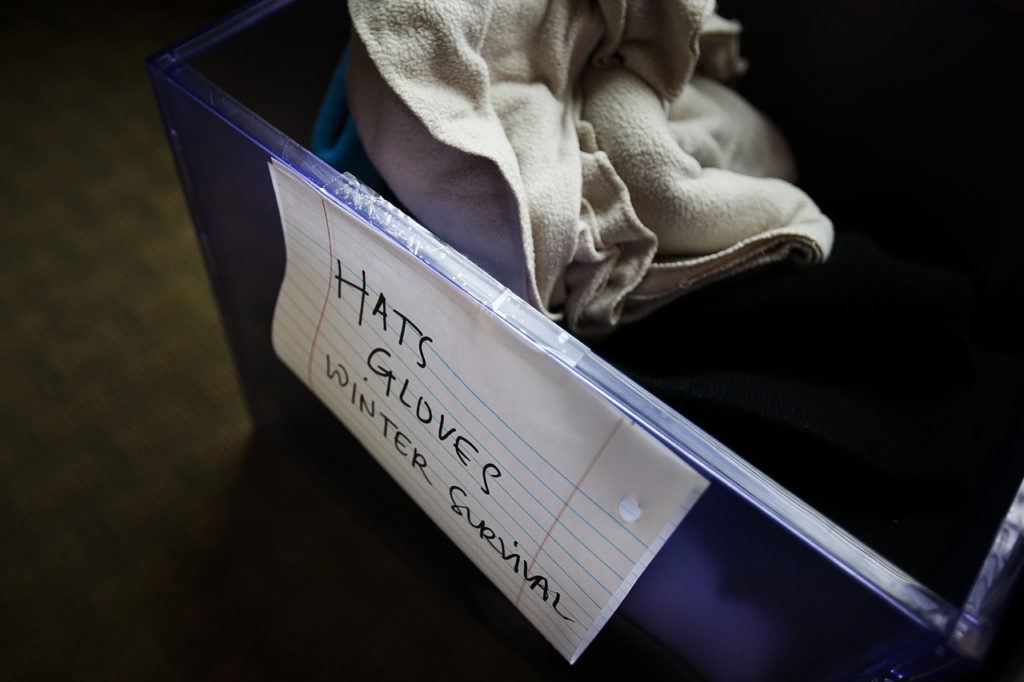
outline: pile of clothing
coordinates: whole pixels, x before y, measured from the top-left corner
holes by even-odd
[[[322,128],[328,149],[355,129],[369,159],[403,206],[430,229],[527,300],[580,335],[595,337],[646,315],[694,288],[773,262],[821,263],[832,245],[832,225],[805,193],[792,184],[795,165],[781,136],[766,118],[722,82],[737,78],[746,68],[738,49],[739,24],[716,16],[710,0],[564,2],[521,0],[513,2],[402,0],[349,2],[353,30],[346,66],[348,118],[336,109]]]
[[[926,211],[910,204],[831,207],[840,232],[796,182],[795,162],[781,135],[767,118],[730,87],[748,67],[739,50],[740,24],[717,15],[711,0],[603,0],[568,2],[557,0],[348,0],[353,31],[314,132],[313,150],[384,194],[519,295],[589,342],[614,365],[912,574],[936,586],[949,578],[951,545],[969,543],[954,591],[972,577],[989,537],[978,528],[994,528],[1024,473],[1024,458],[1003,455],[1024,450],[1024,359],[976,345],[976,286],[957,269],[896,256],[879,245],[877,235],[906,235],[909,245],[930,232]]]

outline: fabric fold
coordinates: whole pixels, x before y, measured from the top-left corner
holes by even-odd
[[[367,153],[395,194],[418,219],[521,296],[582,335],[599,335],[648,313],[694,287],[781,259],[809,265],[827,258],[832,242],[832,224],[791,180],[795,169],[782,137],[758,111],[713,78],[733,79],[747,68],[738,51],[739,24],[720,18],[708,0],[567,2],[539,0],[449,0],[349,0],[354,29],[348,78],[351,111]]]

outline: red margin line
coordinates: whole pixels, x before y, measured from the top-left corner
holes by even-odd
[[[545,544],[578,490],[625,420],[619,419],[613,429],[607,437],[594,457],[575,485],[572,491],[555,517],[552,523],[534,555],[531,558],[530,563],[532,566],[543,549]],[[526,583],[525,579],[521,584],[514,604],[518,607]]]
[[[327,284],[327,289],[324,300],[314,333],[309,353],[307,364],[307,382],[310,389],[312,389],[312,362],[320,330],[325,314],[331,291],[331,279],[333,275],[333,266],[334,262],[333,249],[329,220],[327,214],[325,200],[321,200],[323,209],[329,249],[329,270]]]

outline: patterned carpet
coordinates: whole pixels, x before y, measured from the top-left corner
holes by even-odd
[[[0,204],[4,213],[0,254],[0,602],[0,679],[152,679],[165,664],[163,651],[154,643],[151,622],[159,608],[160,586],[172,580],[179,551],[198,542],[215,519],[216,501],[237,474],[250,427],[141,60],[147,53],[224,12],[225,6],[168,6],[128,12],[68,5],[43,17],[17,5],[4,7],[0,27]]]
[[[353,473],[289,453],[253,435],[142,62],[144,56],[230,10],[234,2],[184,0],[160,5],[63,3],[56,9],[6,3],[0,9],[0,414],[0,680],[349,679],[380,675],[396,678],[501,679],[597,678],[615,662],[629,661],[639,678],[678,677],[683,673],[625,631],[612,630],[571,670],[528,631],[479,628],[490,591],[475,600],[453,597],[455,577],[443,570],[412,566],[407,559],[433,530],[421,519],[393,544],[381,535],[365,498],[338,496],[339,479]],[[369,589],[351,589],[376,574],[401,588],[385,602]],[[383,485],[384,475],[361,457],[349,467]],[[406,610],[437,615],[429,622],[408,623]],[[366,555],[352,558],[337,548],[356,542]],[[372,612],[380,608],[376,621],[355,622],[348,614]]]

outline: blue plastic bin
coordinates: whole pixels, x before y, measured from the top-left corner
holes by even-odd
[[[1021,565],[1024,488],[1005,502],[1007,513],[1000,526],[991,528],[990,552],[976,558],[977,577],[960,597],[944,596],[924,586],[776,483],[572,340],[580,355],[571,359],[560,349],[559,329],[538,314],[507,322],[519,326],[525,338],[569,366],[578,380],[592,385],[712,482],[708,489],[624,601],[616,617],[627,619],[711,680],[911,680],[940,678],[970,665],[984,656]],[[377,199],[303,147],[348,31],[343,3],[312,0],[264,0],[149,58],[147,65],[250,408],[260,427],[286,435],[295,425],[329,417],[277,358],[271,347],[271,318],[285,263],[283,236],[267,163],[275,158],[363,215]],[[426,260],[427,264],[451,278],[451,266]],[[465,296],[482,296],[468,280]],[[365,229],[378,229],[369,218]]]

